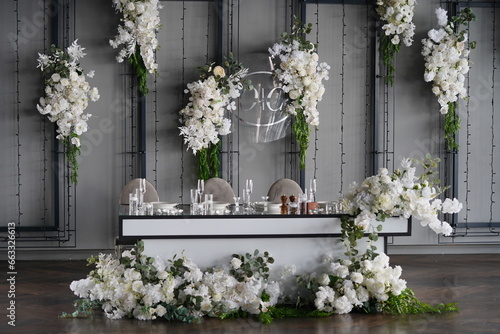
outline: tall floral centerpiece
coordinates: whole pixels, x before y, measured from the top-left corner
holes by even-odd
[[[465,87],[465,77],[469,70],[469,64],[468,57],[471,49],[474,49],[476,43],[472,41],[468,41],[468,35],[466,30],[458,30],[459,25],[475,20],[475,16],[470,8],[466,8],[448,21],[447,11],[441,8],[437,8],[435,12],[438,20],[439,29],[431,29],[428,33],[428,38],[422,40],[423,47],[422,52],[425,62],[425,67],[424,80],[427,82],[433,82],[432,91],[438,98],[440,106],[440,112],[445,115],[445,136],[448,150],[457,150],[459,147],[455,140],[455,136],[460,127],[460,118],[456,111],[458,100],[467,98],[467,91]]]
[[[94,74],[94,70],[85,75],[78,61],[85,56],[84,49],[75,41],[64,51],[52,45],[48,55],[38,53],[38,67],[45,76],[45,96],[40,98],[37,109],[42,115],[46,115],[50,121],[57,124],[57,134],[56,138],[62,142],[64,146],[68,165],[71,171],[70,180],[76,184],[78,175],[78,166],[77,157],[80,153],[80,136],[87,131],[88,126],[87,121],[92,115],[84,112],[88,105],[89,99],[94,102],[99,99],[98,89],[90,86],[86,80],[86,76],[92,78]]]
[[[157,72],[158,65],[155,60],[155,51],[158,47],[158,41],[155,34],[160,27],[160,22],[159,11],[162,7],[158,0],[112,0],[116,11],[122,14],[121,23],[118,27],[118,33],[114,39],[109,41],[110,45],[115,49],[123,44],[124,46],[119,52],[116,58],[120,64],[126,58],[131,65],[137,76],[139,89],[144,95],[148,93],[147,81],[148,73],[152,74]]]
[[[392,86],[394,83],[394,77],[395,71],[394,60],[395,56],[400,50],[402,43],[408,47],[412,45],[415,27],[414,23],[412,22],[414,14],[415,0],[378,0],[376,4],[377,6],[376,10],[380,17],[385,23],[382,27],[384,32],[381,37],[380,44],[380,48],[382,60],[387,70],[385,81]]]
[[[299,21],[295,20],[291,33],[283,33],[278,43],[275,43],[269,50],[271,57],[279,59],[279,66],[274,71],[275,77],[279,80],[282,85],[283,90],[287,95],[289,103],[286,108],[286,112],[296,117],[293,124],[293,131],[299,144],[300,169],[305,169],[305,164],[306,152],[308,147],[310,130],[309,126],[317,127],[319,124],[319,113],[317,107],[317,103],[321,100],[325,90],[322,80],[328,80],[329,69],[329,65],[325,63],[319,63],[319,57],[315,50],[315,45],[306,39],[305,35],[311,32],[312,24],[304,25]]]
[[[180,111],[181,119],[180,135],[184,136],[184,141],[195,155],[199,154],[198,172],[201,179],[205,179],[218,176],[220,163],[219,158],[220,136],[230,134],[231,120],[225,116],[226,111],[235,110],[236,106],[234,99],[239,97],[243,88],[243,83],[242,79],[249,70],[235,60],[231,53],[225,60],[223,66],[212,63],[200,68],[200,80],[188,84],[185,93],[190,95],[188,104]]]

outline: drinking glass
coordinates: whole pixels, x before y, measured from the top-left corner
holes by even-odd
[[[240,212],[240,197],[233,197],[234,203],[233,212],[231,213],[235,214],[239,214]]]
[[[268,201],[269,197],[267,196],[261,196],[261,197],[263,204],[263,214],[267,214],[269,213],[268,208]]]
[[[137,194],[134,192],[129,194],[129,215],[137,215],[139,214],[138,199]]]
[[[152,216],[153,214],[153,203],[147,202],[148,203],[144,203],[144,211],[145,215],[147,215]]]
[[[205,198],[204,207],[205,214],[212,215],[213,213],[213,194],[205,194]]]
[[[194,214],[198,214],[199,198],[200,195],[198,189],[190,189],[191,202],[190,209],[191,214],[196,215]]]

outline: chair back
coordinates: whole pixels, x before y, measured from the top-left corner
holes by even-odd
[[[281,203],[281,195],[285,195],[288,197],[292,195],[297,196],[303,194],[303,192],[300,186],[294,180],[286,178],[282,178],[273,183],[270,188],[267,195],[269,197],[268,202]]]
[[[129,181],[122,189],[120,196],[119,205],[129,205],[129,194],[133,192],[140,187],[140,178],[136,178]],[[157,192],[154,186],[150,182],[146,180],[146,191],[144,194],[144,202],[159,202],[159,197]]]
[[[235,195],[231,186],[228,182],[223,179],[219,178],[211,178],[205,181],[204,190],[204,194],[213,194],[213,200],[217,202],[228,203],[233,204]]]

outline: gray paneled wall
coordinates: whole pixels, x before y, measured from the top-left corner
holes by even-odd
[[[71,0],[63,2],[68,10],[59,27],[60,36],[65,34],[70,42],[77,38],[87,54],[81,64],[86,71],[94,69],[97,75],[88,81],[100,89],[100,99],[86,110],[94,115],[89,122],[89,131],[83,135],[78,186],[71,186],[61,177],[59,189],[54,188],[54,150],[53,126],[37,113],[36,103],[43,90],[41,74],[35,69],[37,54],[48,49],[51,39],[51,1],[47,0],[0,1],[0,70],[2,74],[0,81],[0,132],[3,158],[0,162],[0,211],[3,215],[2,227],[12,220],[22,227],[53,227],[56,217],[55,206],[59,206],[60,227],[67,227],[66,242],[20,242],[18,247],[29,246],[45,248],[46,252],[33,258],[86,256],[98,249],[111,249],[117,232],[118,196],[126,181],[137,176],[136,157],[130,153],[135,147],[136,133],[131,130],[137,107],[128,65],[115,62],[116,51],[109,46],[109,39],[114,37],[119,20],[109,0]],[[417,5],[414,20],[417,27],[413,47],[403,47],[398,57],[395,87],[384,86],[382,78],[374,77],[381,69],[374,62],[376,21],[373,7],[364,5],[306,4],[306,20],[314,24],[310,40],[319,45],[320,60],[332,66],[323,101],[319,102],[320,124],[317,132],[312,131],[304,180],[318,177],[318,200],[335,200],[340,192],[346,192],[350,183],[372,174],[373,160],[378,166],[397,167],[402,156],[419,157],[428,152],[445,158],[441,115],[429,84],[423,81],[423,63],[420,41],[436,23],[434,11],[441,1],[425,1]],[[216,60],[218,47],[225,53],[231,51],[252,71],[265,67],[262,61],[268,49],[290,25],[292,12],[298,12],[300,2],[292,0],[224,1],[221,13],[212,1],[162,1],[161,19],[163,27],[157,35],[161,48],[157,51],[158,75],[149,79],[150,94],[146,98],[146,176],[157,188],[162,201],[189,202],[189,189],[195,185],[196,159],[182,142],[179,132],[178,111],[186,104],[185,85],[198,79],[197,67]],[[461,103],[462,129],[459,137],[461,149],[458,156],[457,195],[462,202],[468,197],[467,210],[459,215],[458,222],[479,222],[500,221],[500,210],[497,205],[498,135],[498,71],[499,9],[474,9],[480,20],[471,24],[471,35],[478,43],[478,48],[471,53],[470,100]],[[255,143],[247,137],[238,116],[239,109],[232,115],[233,133],[223,139],[222,176],[231,181],[236,194],[242,187],[245,179],[252,178],[255,183],[254,199],[264,195],[273,181],[282,177],[299,178],[293,154],[294,140],[289,131],[283,139],[270,143]],[[393,239],[392,252],[421,251],[419,245],[438,252],[449,251],[447,244],[465,241],[498,243],[498,237],[449,239],[437,237],[414,222],[413,236]],[[217,22],[222,19],[222,45],[218,45]],[[372,142],[375,129],[380,134],[378,143]],[[61,200],[55,203],[55,191],[61,192]],[[60,246],[73,248],[57,253]],[[373,112],[379,110],[377,125]],[[22,232],[26,235],[40,235],[32,232]]]

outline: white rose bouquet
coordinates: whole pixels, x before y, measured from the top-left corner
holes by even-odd
[[[78,163],[76,159],[80,152],[80,137],[88,128],[87,121],[92,115],[84,112],[88,105],[89,99],[94,102],[99,99],[98,89],[89,85],[84,77],[94,77],[94,70],[85,75],[78,61],[85,56],[84,49],[75,41],[67,48],[66,52],[51,45],[50,55],[39,54],[38,67],[45,76],[45,96],[40,99],[36,109],[43,115],[47,115],[50,121],[57,124],[57,139],[62,141],[64,145],[68,164],[71,170],[70,178],[73,183],[77,183],[78,171]]]

